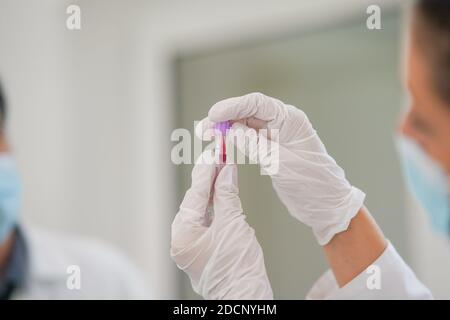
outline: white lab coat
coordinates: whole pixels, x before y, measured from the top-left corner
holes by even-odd
[[[29,254],[29,274],[25,287],[15,293],[12,299],[147,299],[151,297],[138,270],[123,256],[111,248],[96,241],[55,234],[29,226],[21,226],[26,241]],[[69,289],[67,285],[69,274],[66,269],[72,264],[80,267],[80,289]]]
[[[403,260],[390,242],[383,253],[371,266],[375,266],[375,268],[368,268],[343,287],[339,288],[333,273],[329,270],[315,283],[307,296],[307,299],[431,299],[433,298],[430,292],[417,278],[414,273]],[[379,285],[374,286],[373,279],[374,275],[380,279]]]

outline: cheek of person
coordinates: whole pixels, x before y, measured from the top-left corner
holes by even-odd
[[[399,129],[401,133],[417,142],[431,158],[441,165],[450,177],[450,105],[441,99],[434,87],[432,79],[430,64],[428,60],[421,52],[420,48],[412,40],[408,51],[407,60],[407,84],[411,99],[411,104],[409,109],[403,118]]]

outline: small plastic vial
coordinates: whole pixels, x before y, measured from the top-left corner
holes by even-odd
[[[221,122],[217,122],[215,125],[216,135],[216,143],[215,150],[217,157],[218,155],[219,164],[225,164],[226,162],[226,135],[228,131],[231,127],[231,122],[229,121],[225,121]]]

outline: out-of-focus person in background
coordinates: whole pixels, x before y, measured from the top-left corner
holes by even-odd
[[[0,299],[147,299],[151,297],[149,292],[145,285],[139,270],[119,252],[97,241],[60,234],[52,233],[18,221],[21,204],[21,184],[18,170],[5,132],[7,108],[5,97],[0,87]]]
[[[324,251],[331,269],[318,280],[307,297],[314,299],[432,299],[430,291],[422,284],[386,238],[364,204],[365,194],[346,179],[344,172],[329,155],[305,113],[299,109],[257,92],[241,97],[226,99],[214,105],[200,125],[200,133],[221,121],[236,121],[231,130],[253,131],[263,127],[253,125],[264,121],[264,128],[278,130],[277,134],[269,136],[259,135],[259,141],[269,138],[277,145],[279,171],[270,175],[274,188],[292,216],[310,227]],[[427,213],[435,230],[450,237],[450,1],[445,0],[420,0],[414,7],[407,49],[406,83],[411,99],[409,108],[404,114],[397,136],[400,155],[409,187]],[[192,174],[192,186],[187,192],[172,226],[172,256],[179,267],[189,275],[195,291],[209,299],[229,299],[274,298],[265,268],[262,251],[252,229],[245,220],[237,189],[237,167],[232,164],[225,165],[216,177],[215,165],[197,163]],[[213,192],[214,219],[210,223],[205,219],[211,192]],[[259,160],[263,172],[270,163],[270,158]],[[248,144],[243,143],[239,148],[248,155]],[[294,242],[287,250],[297,250]],[[383,131],[383,123],[378,125]]]

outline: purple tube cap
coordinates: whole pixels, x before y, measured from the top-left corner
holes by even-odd
[[[231,128],[231,122],[229,121],[225,121],[221,122],[217,122],[214,127],[216,128],[214,129],[220,131],[222,135],[226,135],[227,131]]]

